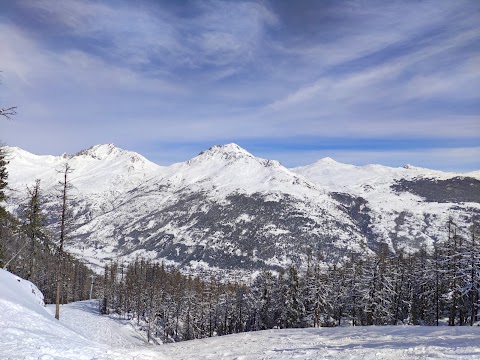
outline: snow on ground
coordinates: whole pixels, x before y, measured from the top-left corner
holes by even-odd
[[[386,326],[382,327],[317,328],[274,330],[246,333],[184,342],[163,346],[162,351],[167,358],[184,359],[240,359],[244,360],[265,359],[420,359],[480,359],[480,327],[436,327]]]
[[[56,359],[142,360],[165,359],[241,359],[245,360],[268,359],[458,359],[480,359],[480,327],[436,327],[404,326],[290,329],[262,331],[154,346],[143,342],[142,338],[127,321],[99,315],[95,301],[85,301],[62,306],[60,323],[52,316],[52,307],[43,307],[41,294],[34,285],[4,270],[0,270],[0,360],[33,359],[49,360]]]
[[[64,324],[83,336],[91,340],[117,348],[133,348],[141,345],[145,345],[146,341],[145,334],[140,333],[135,330],[128,320],[120,319],[115,319],[108,316],[103,316],[99,314],[99,308],[97,299],[90,301],[81,301],[61,306],[61,310],[60,322]],[[55,304],[46,306],[53,316],[55,311]]]
[[[94,331],[86,337],[73,329],[89,325],[88,313],[81,307],[74,310],[75,306],[72,306],[72,311],[80,312],[70,318],[73,322],[68,326],[56,320],[49,310],[40,304],[38,296],[32,293],[32,284],[0,268],[0,360],[35,359],[47,360],[58,359],[69,359],[88,360],[93,359],[104,360],[117,359],[121,360],[134,359],[140,360],[161,359],[166,359],[159,351],[152,351],[153,347],[139,346],[131,349],[106,345],[100,339],[105,336],[119,326],[113,319],[109,322],[105,321],[104,335]],[[83,332],[86,336],[88,331]],[[60,310],[65,310],[66,306]]]

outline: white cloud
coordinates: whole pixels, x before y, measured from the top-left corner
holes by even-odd
[[[86,87],[101,87],[113,89],[123,89],[133,91],[145,90],[174,93],[184,93],[185,89],[180,84],[149,77],[125,67],[112,64],[99,57],[80,50],[66,50],[62,52],[53,52],[42,47],[25,33],[13,25],[0,24],[0,50],[2,54],[2,70],[9,76],[15,75],[17,79],[8,83],[13,84],[18,80],[27,85],[33,87],[37,86],[40,88],[54,85],[58,82],[72,83]]]
[[[53,3],[48,0],[22,1],[25,11],[59,31],[53,36],[47,31],[34,32],[24,25],[0,22],[0,52],[2,56],[3,83],[0,87],[0,102],[19,106],[19,115],[14,123],[0,123],[2,137],[12,145],[35,144],[39,147],[75,151],[98,142],[135,143],[179,140],[195,143],[229,142],[235,139],[272,139],[313,137],[324,138],[437,138],[473,139],[480,133],[480,122],[473,106],[463,112],[463,101],[473,103],[480,95],[478,24],[457,9],[458,3],[421,2],[415,6],[401,3],[376,3],[379,7],[350,3],[341,3],[330,11],[347,11],[335,15],[340,22],[318,28],[318,33],[289,35],[280,13],[276,15],[266,2],[199,1],[190,3],[187,16],[155,3],[112,2],[67,0]],[[440,104],[445,98],[453,103],[452,109],[438,109],[423,104],[433,100]],[[57,144],[42,139],[60,138]],[[432,36],[422,37],[429,30]]]
[[[158,6],[138,6],[133,3],[112,4],[74,0],[65,0],[54,4],[47,0],[39,0],[34,2],[24,2],[24,7],[33,8],[51,21],[55,21],[65,27],[68,35],[78,36],[78,41],[98,40],[101,44],[98,50],[103,52],[103,56],[135,66],[146,65],[165,68],[169,72],[182,67],[194,69],[204,65],[227,66],[234,69],[252,60],[263,40],[265,28],[277,22],[275,15],[260,3],[246,2],[203,1],[191,6],[196,8],[195,15],[190,17],[181,17]]]
[[[314,82],[303,86],[286,96],[271,103],[266,107],[275,110],[281,110],[311,101],[332,102],[341,108],[351,104],[367,102],[391,101],[397,102],[425,96],[428,91],[432,94],[454,87],[457,92],[457,96],[464,94],[469,98],[472,94],[462,90],[466,84],[472,84],[478,88],[478,83],[479,70],[471,66],[472,60],[468,58],[460,60],[461,65],[454,68],[444,69],[429,69],[437,74],[434,85],[434,77],[429,75],[430,81],[425,81],[425,75],[420,75],[417,79],[411,80],[406,88],[402,88],[402,84],[407,83],[408,80],[398,78],[408,72],[416,72],[415,67],[420,63],[428,60],[434,64],[437,56],[453,56],[447,53],[467,45],[478,38],[478,30],[474,29],[459,34],[439,43],[434,43],[418,49],[413,52],[408,52],[392,59],[388,60],[377,66],[349,72],[345,74],[339,74],[334,72],[325,74]],[[395,91],[397,87],[404,90],[402,93]],[[438,78],[439,73],[444,74],[443,78]]]

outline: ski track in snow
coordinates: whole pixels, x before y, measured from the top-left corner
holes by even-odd
[[[98,305],[98,301],[81,301],[60,307],[61,314],[60,321],[78,333],[91,340],[117,348],[132,348],[141,345],[145,345],[145,339],[143,335],[136,332],[135,330],[127,320],[113,319],[108,316],[103,316],[99,314]],[[55,305],[47,305],[53,316],[55,311]]]

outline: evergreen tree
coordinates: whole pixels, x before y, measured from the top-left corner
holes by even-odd
[[[331,312],[329,298],[331,291],[330,283],[326,274],[322,272],[318,265],[313,267],[309,267],[304,277],[303,295],[305,311],[305,319],[310,326],[317,327],[322,326],[325,322],[328,316],[327,314]]]
[[[5,238],[4,238],[6,230],[5,229],[5,222],[8,215],[3,205],[6,198],[5,193],[5,189],[7,186],[8,173],[6,167],[8,163],[6,156],[6,151],[4,147],[0,145],[0,267],[3,267],[5,262],[6,262],[5,257]]]
[[[290,267],[288,270],[288,274],[286,284],[286,293],[284,306],[282,316],[282,322],[285,328],[298,327],[304,326],[305,309],[301,295],[301,288],[298,273],[294,267]]]
[[[276,322],[275,310],[275,296],[274,292],[275,286],[275,279],[270,271],[265,271],[260,274],[256,278],[252,289],[256,312],[254,330],[261,330],[273,328]]]
[[[417,253],[408,256],[407,263],[407,278],[408,284],[407,289],[408,297],[405,301],[408,308],[408,323],[415,325],[432,325],[436,324],[437,298],[440,291],[440,285],[436,286],[440,279],[440,272],[436,258],[436,250],[431,254],[428,253],[426,248],[422,247]]]
[[[38,243],[42,243],[47,245],[47,239],[45,227],[45,219],[42,210],[42,202],[40,185],[40,181],[38,178],[32,188],[27,188],[28,196],[28,201],[22,208],[23,224],[23,228],[29,240],[30,244],[28,247],[28,254],[29,264],[26,279],[30,279],[32,275],[36,270],[36,264],[38,248]]]
[[[361,325],[362,320],[363,306],[361,299],[365,296],[365,288],[363,285],[362,280],[364,269],[364,262],[361,257],[354,254],[352,254],[349,262],[345,264],[345,287],[346,295],[345,293],[346,310],[349,315],[351,321],[351,325],[354,326]]]
[[[450,215],[448,222],[448,238],[446,244],[446,255],[444,259],[444,271],[448,278],[447,291],[445,295],[448,311],[448,325],[453,326],[456,324],[457,316],[461,317],[460,310],[462,282],[460,274],[461,266],[461,261],[462,239],[457,233],[457,226]],[[458,322],[463,322],[460,318]]]
[[[8,164],[7,157],[7,152],[5,148],[6,147],[0,146],[0,207],[1,211],[5,211],[3,207],[2,206],[2,202],[4,202],[6,198],[5,191],[5,189],[7,186],[8,173],[6,168]]]
[[[461,270],[464,285],[462,292],[464,298],[465,316],[468,320],[468,323],[471,327],[478,319],[478,315],[480,291],[480,242],[478,238],[478,234],[479,230],[478,225],[474,220],[470,229],[470,237],[465,240],[462,265]]]

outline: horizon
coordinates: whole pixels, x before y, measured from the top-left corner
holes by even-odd
[[[480,169],[476,169],[468,171],[446,171],[437,169],[420,167],[414,164],[406,163],[399,166],[393,166],[377,163],[368,163],[359,165],[343,162],[329,156],[322,157],[315,160],[313,162],[297,166],[289,166],[283,163],[279,159],[261,157],[253,153],[249,150],[235,143],[221,144],[215,144],[209,147],[199,151],[199,152],[190,158],[181,161],[168,164],[160,164],[149,158],[143,154],[135,151],[123,148],[112,143],[105,143],[103,144],[96,144],[83,149],[81,149],[73,153],[64,152],[59,154],[46,154],[34,153],[20,147],[6,145],[7,148],[16,148],[27,152],[36,156],[50,156],[61,157],[65,155],[72,157],[79,155],[83,152],[98,146],[107,146],[111,145],[123,151],[133,152],[142,156],[147,160],[157,165],[166,167],[180,163],[186,162],[200,155],[206,151],[210,150],[214,147],[225,147],[229,145],[235,145],[247,152],[256,158],[279,161],[281,165],[288,169],[292,169],[296,167],[307,166],[323,161],[332,161],[339,164],[356,166],[358,167],[372,165],[377,165],[394,168],[405,168],[409,166],[428,170],[450,172],[464,174],[475,172],[480,170]]]
[[[0,121],[0,141],[39,154],[75,153],[94,144],[112,143],[141,154],[161,166],[188,160],[214,144],[235,143],[258,157],[278,160],[287,167],[304,166],[326,157],[352,165],[380,164],[398,168],[406,164],[443,171],[470,172],[480,169],[480,44],[480,2],[474,0],[405,2],[353,1],[204,1],[188,0],[184,2],[142,0],[137,2],[104,0],[26,1],[0,2],[0,50],[3,62],[0,66],[0,107],[17,106],[17,115],[10,121]]]

